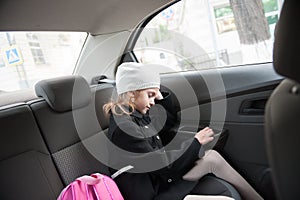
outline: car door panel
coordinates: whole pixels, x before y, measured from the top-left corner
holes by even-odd
[[[254,65],[217,69],[166,74],[162,76],[162,85],[172,91],[175,95],[179,102],[180,110],[179,115],[181,120],[180,129],[180,134],[185,134],[191,137],[198,130],[206,126],[209,126],[214,129],[216,133],[223,133],[215,139],[213,144],[205,148],[211,148],[216,144],[216,148],[228,161],[238,171],[259,191],[268,199],[274,198],[271,176],[265,148],[264,129],[264,105],[275,87],[281,82],[282,78],[274,72],[272,64]],[[221,77],[223,84],[216,79]],[[215,82],[210,80],[216,80]]]

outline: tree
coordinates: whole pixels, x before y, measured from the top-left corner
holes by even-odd
[[[262,0],[230,0],[230,2],[233,12],[237,29],[239,36],[241,44],[249,45],[254,44],[270,39],[270,33],[268,23],[266,18],[264,14],[264,10]]]

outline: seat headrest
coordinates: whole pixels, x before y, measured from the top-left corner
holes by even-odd
[[[274,47],[273,52],[273,61],[275,69],[278,73],[284,76],[300,83],[300,56],[299,52],[300,44],[300,28],[299,30],[300,22],[300,14],[299,10],[300,2],[291,0],[285,0],[282,9],[280,17],[278,22],[276,26],[275,35]]]
[[[52,109],[58,112],[64,112],[80,108],[85,106],[89,104],[91,100],[91,90],[88,83],[83,77],[79,76],[66,76],[39,81],[35,86],[35,91],[37,96],[43,97]]]

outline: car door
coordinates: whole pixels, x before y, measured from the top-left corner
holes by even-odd
[[[161,70],[162,87],[172,93],[178,104],[175,108],[180,119],[179,134],[183,137],[190,137],[197,131],[207,126],[215,130],[215,140],[204,148],[209,149],[213,148],[220,152],[233,167],[266,199],[276,199],[271,176],[271,171],[266,154],[264,134],[264,115],[265,103],[274,89],[283,78],[274,72],[272,61],[272,46],[274,30],[281,4],[276,1],[272,1],[272,9],[267,1],[249,1],[244,5],[247,9],[238,11],[245,12],[255,6],[262,8],[262,14],[257,11],[246,16],[250,28],[243,28],[238,24],[243,22],[239,19],[232,1],[191,1],[181,1],[153,15],[151,20],[147,19],[133,32],[125,50],[123,61],[133,61],[160,64],[164,66]],[[262,28],[265,32],[255,33],[251,32],[251,28],[255,27],[254,17],[260,19]],[[262,38],[253,42],[245,41],[241,32],[247,32],[249,38]]]
[[[162,85],[174,93],[179,102],[180,112],[180,123],[179,134],[185,134],[184,138],[187,138],[189,134],[193,135],[196,131],[208,126],[214,129],[216,135],[214,141],[205,146],[205,149],[214,149],[221,153],[232,166],[256,189],[267,199],[274,199],[274,190],[271,178],[271,171],[266,154],[264,132],[264,111],[266,102],[273,90],[280,82],[282,78],[274,72],[272,64],[260,64],[235,68],[213,69],[197,72],[193,71],[169,74],[162,75]],[[222,84],[218,86],[218,83],[213,83],[217,78],[222,78],[224,86],[224,92],[214,87],[222,87]]]

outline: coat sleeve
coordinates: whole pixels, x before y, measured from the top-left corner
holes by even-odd
[[[165,181],[172,179],[170,180],[178,180],[193,167],[195,163],[199,158],[199,153],[201,146],[201,145],[196,139],[192,139],[192,140],[187,141],[182,144],[180,149],[166,151],[167,157],[168,157],[171,164],[161,169],[152,172],[153,174],[161,176],[164,180]],[[182,155],[180,156],[178,158],[178,155]]]
[[[161,92],[164,98],[160,100],[155,100],[156,105],[155,106],[151,108],[151,118],[153,123],[156,128],[157,126],[158,133],[160,136],[162,140],[163,145],[165,146],[170,143],[175,136],[176,136],[179,126],[180,122],[180,118],[178,114],[178,103],[176,103],[176,99],[174,99],[170,93],[166,92]]]
[[[171,179],[174,180],[181,179],[182,176],[193,167],[196,160],[200,158],[198,156],[201,145],[196,139],[192,139],[183,143],[178,149],[174,150],[167,150],[161,149],[161,151],[155,151],[154,155],[159,162],[165,163],[165,167],[161,168],[161,169],[150,172],[149,173],[159,176],[162,180],[166,182]],[[153,152],[154,148],[150,144],[143,136],[138,127],[133,124],[127,123],[120,127],[119,127],[114,131],[112,139],[113,143],[119,147],[127,151],[132,152],[141,153],[135,157],[131,155],[129,158],[128,156],[122,157],[120,154],[118,159],[122,164],[124,166],[131,164],[135,167],[140,167],[131,162],[142,157],[145,157],[145,159],[150,160],[147,157],[149,152]],[[135,137],[129,134],[128,129],[135,134]]]

